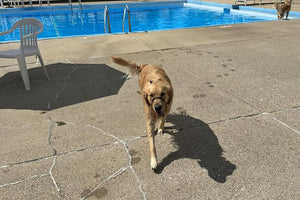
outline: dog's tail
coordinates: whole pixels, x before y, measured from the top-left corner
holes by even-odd
[[[113,56],[111,57],[113,62],[122,66],[124,66],[128,67],[131,73],[134,74],[139,74],[141,70],[141,65],[138,65],[138,64],[128,60],[124,59],[120,57]]]

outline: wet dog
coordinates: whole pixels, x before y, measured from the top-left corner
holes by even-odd
[[[284,4],[279,3],[281,2],[275,2],[274,5],[275,9],[276,7],[278,19],[284,19],[284,14],[285,16],[286,14],[286,18],[285,19],[287,19],[290,11],[291,10],[291,6],[292,0],[286,0]]]
[[[149,64],[139,65],[131,61],[118,57],[112,57],[112,61],[120,65],[128,67],[132,72],[138,74],[139,78],[139,85],[141,90],[140,94],[141,94],[144,107],[146,121],[147,131],[149,142],[151,161],[151,169],[155,170],[157,167],[157,158],[154,138],[155,136],[155,124],[157,121],[159,122],[158,133],[163,133],[164,125],[166,116],[170,111],[173,99],[173,90],[171,82],[165,71],[161,67],[154,65]]]

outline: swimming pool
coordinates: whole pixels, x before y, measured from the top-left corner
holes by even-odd
[[[245,23],[263,21],[277,20],[277,16],[275,10],[248,8],[241,6],[233,6],[226,4],[221,4],[197,1],[191,1],[186,1],[151,2],[127,3],[130,10],[131,26],[132,32],[161,30],[186,28],[232,24],[241,23]],[[70,6],[57,6],[33,7],[9,9],[0,9],[0,32],[8,30],[15,22],[22,18],[33,17],[40,19],[44,25],[44,31],[39,35],[39,39],[68,37],[94,35],[105,34],[104,29],[104,9],[105,5],[83,5],[82,7],[73,5],[72,10]],[[108,4],[110,23],[112,33],[122,33],[123,12],[125,4]],[[19,39],[19,32],[14,32],[8,35],[0,36],[0,42],[14,41]],[[128,32],[128,15],[126,15],[125,24],[125,32]],[[290,18],[297,18],[297,15],[290,14]]]

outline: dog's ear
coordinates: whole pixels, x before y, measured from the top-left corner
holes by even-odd
[[[150,106],[150,102],[149,102],[147,93],[143,91],[143,96],[144,100],[148,106]]]
[[[173,98],[173,91],[171,88],[168,92],[169,99],[167,103],[168,104],[170,104]]]

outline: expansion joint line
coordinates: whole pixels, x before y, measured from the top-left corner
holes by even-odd
[[[51,123],[49,129],[49,133],[48,142],[49,144],[52,148],[54,152],[54,157],[52,165],[49,171],[49,174],[54,185],[57,191],[59,192],[60,190],[58,187],[53,175],[52,171],[56,163],[57,152],[55,148],[53,147],[51,139],[53,134],[53,130],[55,126],[55,122],[49,117],[49,119]]]
[[[40,178],[45,176],[49,176],[48,172],[47,174],[34,175],[21,180],[9,183],[8,183],[1,185],[0,184],[0,188],[2,188],[8,186],[16,185],[20,183],[22,183],[29,180],[37,178]]]
[[[121,174],[129,168],[129,166],[125,167],[123,167],[118,170],[114,173],[108,177],[100,183],[92,190],[82,198],[79,200],[83,200],[87,198],[95,191],[106,182],[116,177]]]
[[[293,107],[282,109],[276,110],[268,112],[261,113],[261,114],[266,115],[270,117],[275,121],[279,123],[289,129],[298,134],[300,134],[300,131],[293,127],[292,127],[285,123],[279,120],[275,117],[270,114],[281,113],[283,113],[284,112],[293,110],[298,109],[300,108],[300,106],[295,106]]]
[[[121,174],[129,168],[130,168],[135,177],[137,181],[139,186],[139,190],[142,194],[143,195],[143,199],[146,200],[146,194],[143,189],[142,186],[141,182],[134,169],[132,165],[132,156],[130,155],[128,147],[126,146],[127,142],[123,140],[112,134],[107,133],[103,130],[95,126],[91,125],[85,125],[88,127],[93,128],[99,131],[103,134],[110,137],[111,137],[118,141],[117,142],[122,144],[124,148],[129,159],[128,166],[123,167],[121,168],[113,174],[111,175],[99,184],[89,193],[82,199],[84,199],[88,197],[88,196],[102,185],[107,181],[111,179],[116,177]]]
[[[300,134],[300,131],[299,131],[294,128],[279,120],[273,116],[270,116],[273,120],[279,123],[289,129],[292,130],[292,131],[298,133],[296,134]]]
[[[60,190],[58,187],[58,186],[55,180],[52,172],[54,167],[56,163],[56,155],[53,160],[52,166],[51,167],[49,171],[49,174],[54,185],[57,191],[59,192]]]
[[[235,120],[241,119],[254,117],[261,116],[265,115],[271,118],[275,121],[279,123],[289,129],[296,133],[300,134],[300,131],[293,127],[279,120],[273,116],[272,115],[272,114],[279,113],[296,109],[299,109],[300,107],[300,106],[296,106],[292,107],[283,109],[275,110],[267,112],[259,112],[247,115],[242,115],[220,120],[208,122],[206,123],[209,125],[225,122]],[[204,125],[200,124],[195,124],[193,125],[184,127],[180,127],[180,129],[188,129],[196,127],[200,127]]]
[[[49,172],[45,174],[40,174],[31,176],[18,181],[13,182],[4,184],[2,185],[0,185],[0,188],[10,186],[19,184],[32,179],[39,178],[47,176],[51,176],[50,177],[54,184],[57,191],[59,192],[60,190],[57,185],[52,173],[52,171],[56,163],[56,156],[54,156],[54,159],[51,167],[50,168]],[[0,167],[1,168],[5,168],[9,166],[4,166]]]
[[[52,171],[55,165],[56,161],[56,150],[52,145],[51,139],[54,126],[54,123],[52,119],[50,118],[49,117],[50,124],[51,122],[49,129],[48,143],[52,148],[54,153],[54,157],[52,165],[50,168],[49,172],[46,174],[44,174],[34,175],[18,181],[1,185],[0,184],[0,188],[3,187],[14,185],[25,182],[26,181],[36,178],[40,178],[46,176],[50,176],[51,179],[54,184],[55,187],[58,192],[60,191],[53,176]],[[33,160],[23,162],[19,163],[17,163],[9,165],[10,166],[12,166],[24,163],[32,162],[38,160],[51,158],[49,157],[43,157],[45,158],[41,158]],[[2,166],[0,168],[4,168],[9,166]],[[52,155],[51,157],[53,157]]]
[[[149,51],[153,51],[154,49],[141,40],[136,37],[132,35],[129,35],[129,36],[138,42],[142,43],[144,45],[148,48],[151,50]]]
[[[52,117],[48,117],[50,122],[51,122],[49,129],[49,132],[48,143],[51,147],[53,149],[54,155],[55,157],[57,154],[57,152],[55,148],[53,147],[51,139],[53,134],[53,130],[55,126],[55,122],[50,118]]]
[[[77,70],[78,68],[78,66],[69,60],[67,59],[66,61],[71,64],[75,66],[64,78],[63,82],[60,89],[59,90],[56,94],[55,98],[52,100],[48,102],[48,108],[50,111],[51,107],[51,104],[56,101],[59,97],[59,96],[65,89],[66,85],[66,81],[70,78],[71,74]]]

